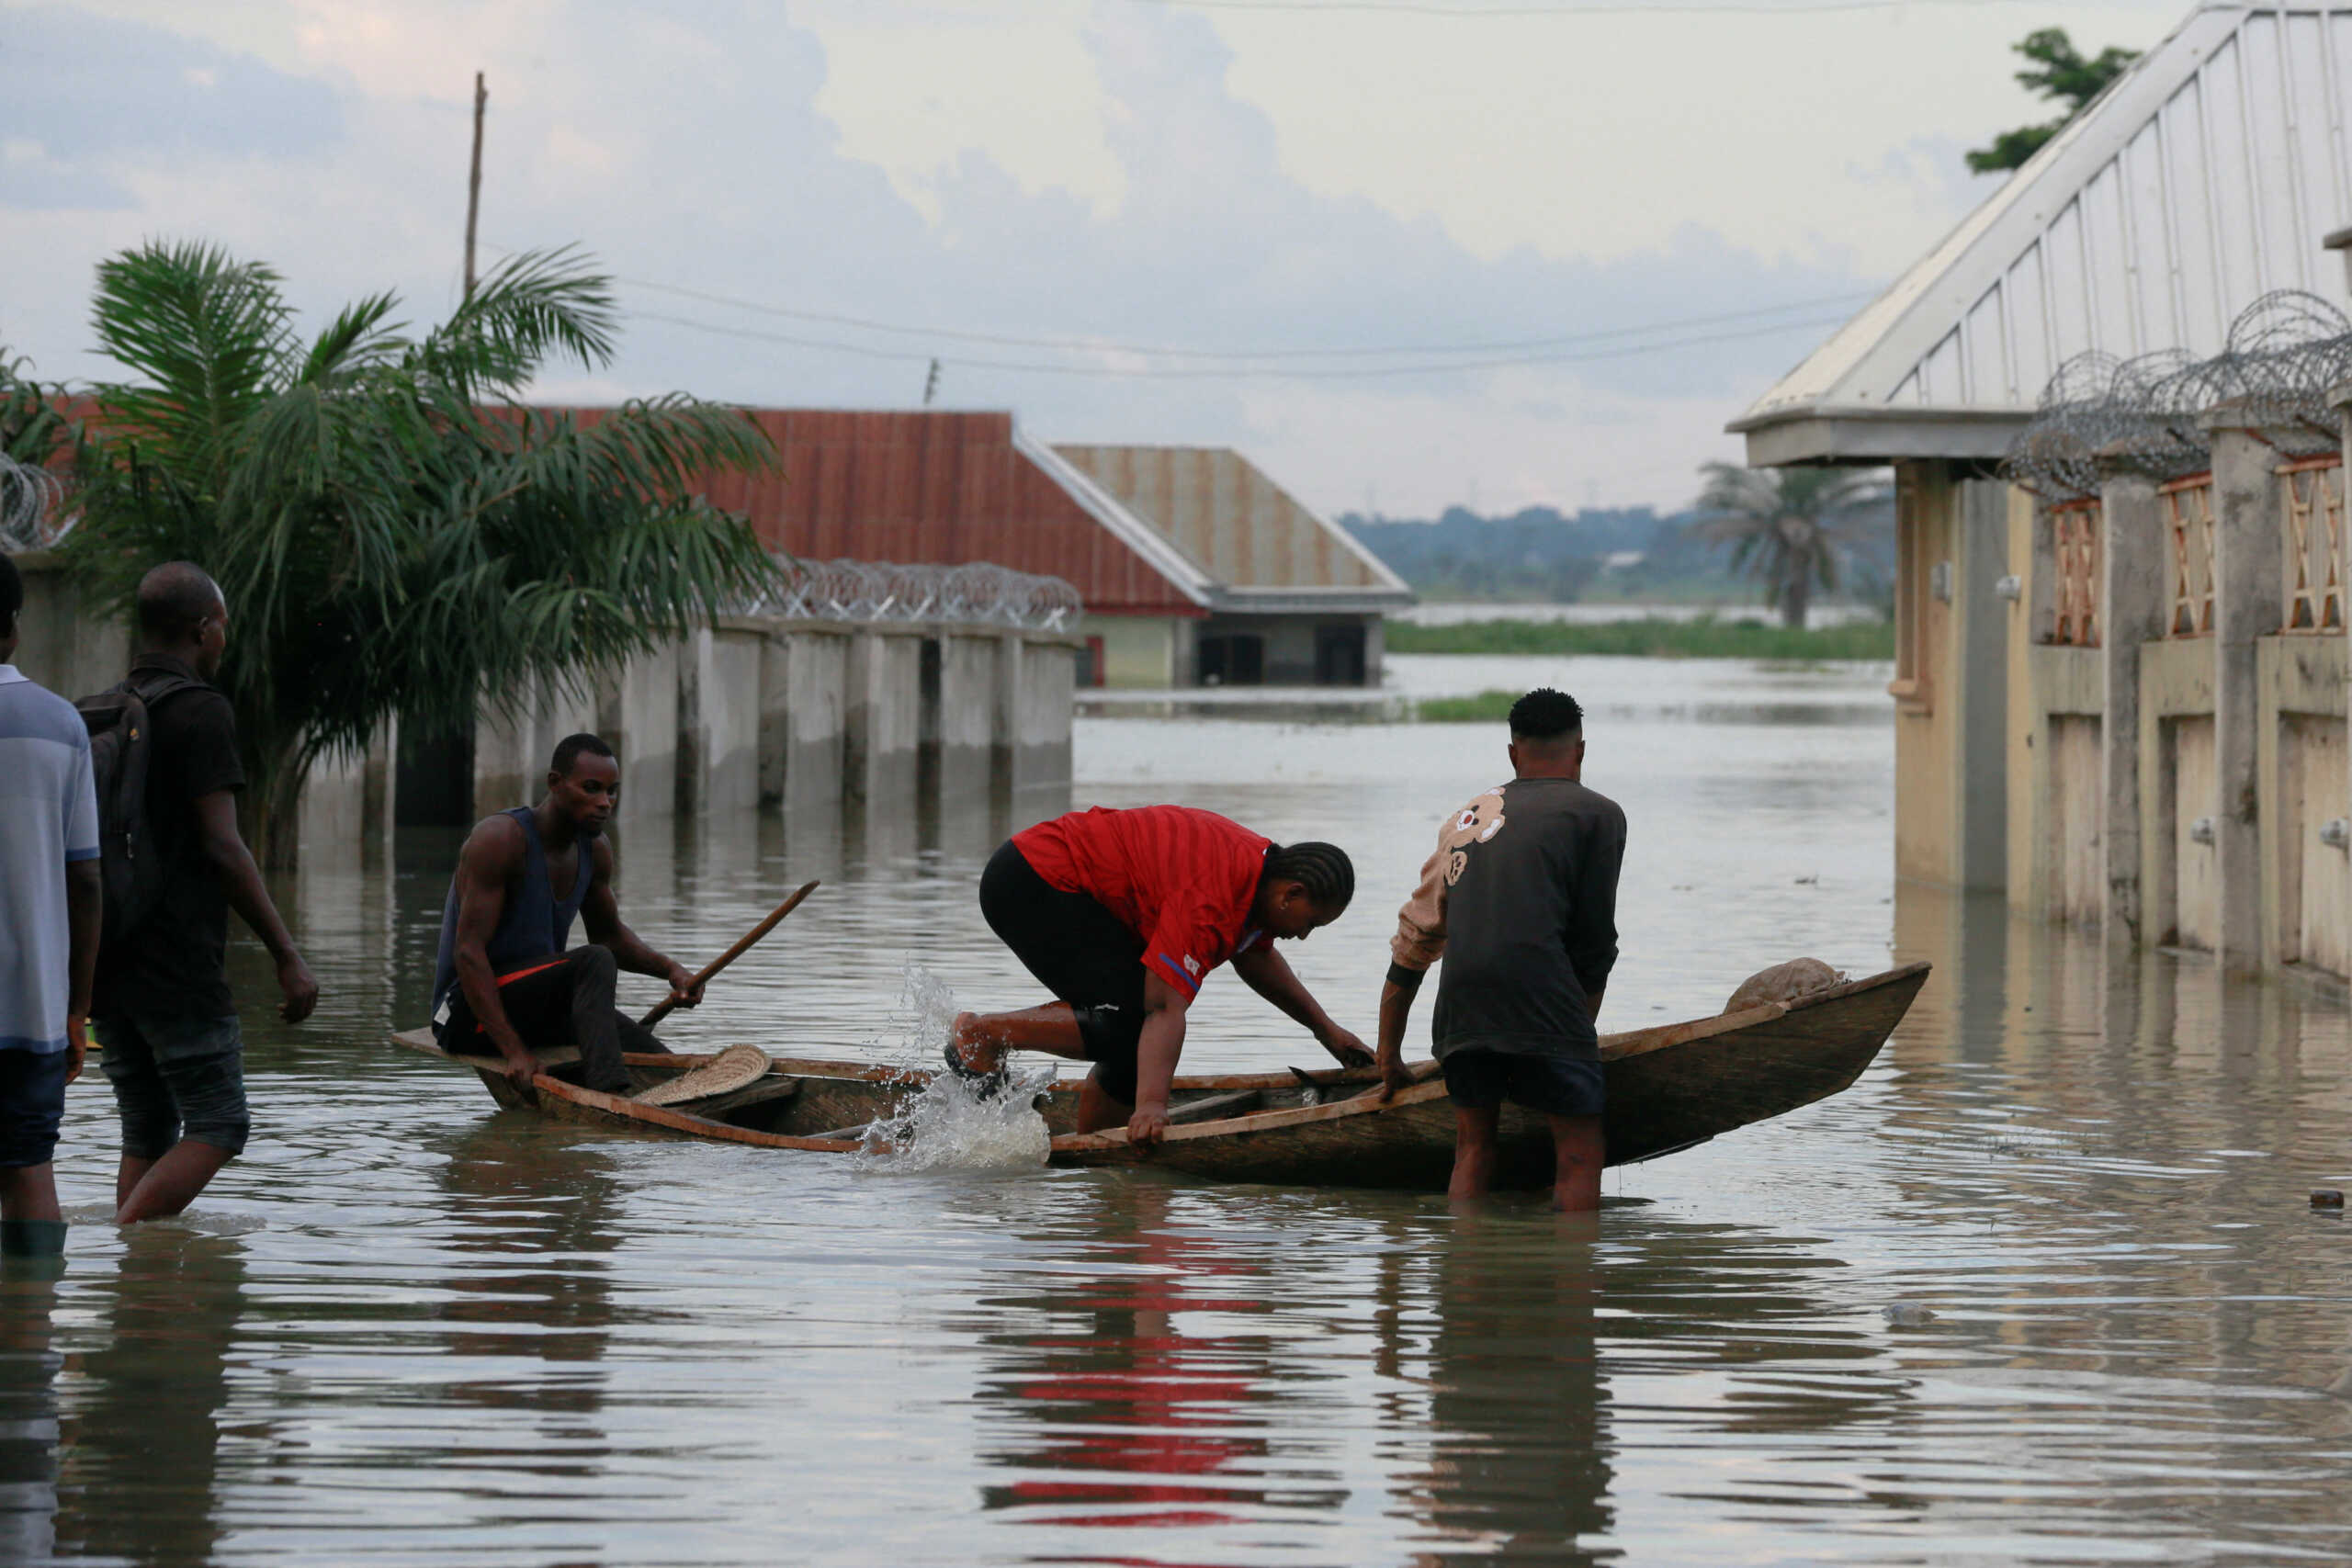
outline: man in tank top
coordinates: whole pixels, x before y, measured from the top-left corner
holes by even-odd
[[[621,969],[668,980],[678,1006],[694,1007],[702,990],[686,968],[647,945],[619,919],[613,883],[614,855],[603,835],[620,795],[620,769],[612,749],[594,734],[574,734],[558,743],[541,803],[496,814],[480,822],[466,840],[445,905],[434,994],[433,1028],[445,1050],[503,1058],[507,1075],[527,1100],[537,1066],[532,1051],[568,1044],[579,1048],[585,1087],[620,1094],[631,1089],[622,1053],[667,1051],[657,1040],[616,1007],[616,974]],[[567,947],[574,916],[584,921],[588,944]]]
[[[1448,1195],[1458,1201],[1480,1198],[1492,1181],[1501,1106],[1507,1101],[1546,1118],[1555,1148],[1555,1205],[1573,1212],[1598,1208],[1603,1157],[1603,1089],[1595,1020],[1617,953],[1614,904],[1627,828],[1621,807],[1579,782],[1585,750],[1579,705],[1547,687],[1521,696],[1510,714],[1512,781],[1481,795],[1447,820],[1413,895],[1402,908],[1381,1003],[1377,1055],[1385,1080],[1384,1098],[1405,1085],[1401,1043],[1415,994],[1428,968],[1443,959],[1433,1030],[1434,1049],[1456,1112],[1457,1155]]]

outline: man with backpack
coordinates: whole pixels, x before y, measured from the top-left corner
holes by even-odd
[[[228,614],[220,588],[195,564],[175,561],[149,571],[136,593],[141,650],[121,685],[79,705],[94,739],[109,904],[97,966],[92,1023],[120,1114],[124,1141],[117,1185],[119,1224],[181,1213],[245,1145],[250,1122],[242,1075],[242,1034],[225,973],[226,914],[232,906],[274,958],[286,1021],[300,1022],[314,1009],[318,988],[272,902],[236,822],[236,794],[244,784],[232,705],[211,681],[226,646]]]
[[[0,553],[0,1258],[54,1258],[62,1252],[65,1227],[51,1170],[67,1084],[80,1075],[100,919],[99,847],[89,741],[73,705],[26,679],[14,666],[24,584],[13,559]]]

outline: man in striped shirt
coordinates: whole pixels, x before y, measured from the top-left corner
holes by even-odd
[[[97,818],[87,729],[73,705],[26,679],[14,666],[24,584],[13,559],[0,553],[0,1257],[52,1257],[62,1252],[65,1228],[53,1181],[52,1159],[62,1117],[64,1088],[81,1072],[101,914]]]

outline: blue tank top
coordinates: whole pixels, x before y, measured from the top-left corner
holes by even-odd
[[[535,807],[520,807],[503,813],[518,821],[526,838],[526,861],[521,884],[508,899],[497,927],[487,944],[487,957],[495,971],[535,958],[560,953],[567,948],[571,930],[594,875],[593,840],[580,840],[581,861],[570,896],[560,904],[553,895],[546,854],[536,824]],[[454,873],[440,931],[432,1012],[436,1025],[443,1020],[443,1004],[452,996],[458,985],[454,953],[459,902]]]

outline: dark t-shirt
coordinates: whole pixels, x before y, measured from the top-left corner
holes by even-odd
[[[1414,896],[1402,911],[1393,952],[1398,963],[1418,969],[1443,957],[1433,1021],[1434,1052],[1441,1058],[1464,1048],[1594,1060],[1599,1040],[1587,998],[1604,986],[1618,953],[1613,908],[1626,832],[1623,813],[1613,802],[1572,780],[1523,777],[1477,797],[1448,822]]]
[[[93,1013],[102,1018],[129,1014],[173,1018],[222,1018],[236,1011],[224,973],[228,905],[218,874],[203,852],[193,803],[202,795],[243,787],[232,709],[219,689],[205,684],[166,696],[151,710],[152,739],[146,809],[159,855],[167,869],[157,907],[137,931],[101,948],[95,986]],[[168,655],[144,654],[132,663],[133,677],[152,672],[198,680],[190,665]]]

